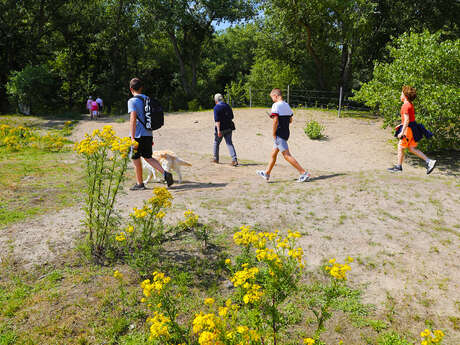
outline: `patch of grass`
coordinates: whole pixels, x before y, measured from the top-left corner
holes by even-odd
[[[23,220],[52,210],[56,210],[75,205],[79,200],[80,192],[83,187],[82,171],[80,163],[73,152],[52,153],[33,149],[27,149],[21,152],[0,152],[0,226]]]
[[[449,316],[448,318],[451,323],[454,330],[460,330],[460,317],[456,316]]]
[[[434,225],[433,230],[440,232],[444,232],[452,234],[457,236],[460,237],[460,232],[450,228],[443,226],[435,226]]]
[[[0,345],[12,345],[17,344],[18,336],[15,331],[9,328],[5,325],[0,325]]]
[[[379,336],[377,340],[377,345],[410,345],[413,343],[410,343],[407,339],[400,335],[395,332],[388,332]]]

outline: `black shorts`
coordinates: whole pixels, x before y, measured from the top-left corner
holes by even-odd
[[[139,138],[135,138],[139,145],[138,146],[131,157],[131,159],[139,159],[140,157],[147,158],[151,158],[152,156],[152,149],[153,137],[151,136],[143,136]]]

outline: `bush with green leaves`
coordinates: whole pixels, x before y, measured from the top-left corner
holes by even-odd
[[[316,121],[314,120],[308,120],[304,128],[304,131],[307,136],[311,139],[320,139],[324,136],[323,133],[325,127]]]
[[[200,104],[198,99],[194,99],[188,102],[187,101],[188,109],[188,110],[192,111],[196,111],[200,110]]]
[[[233,81],[231,83],[226,85],[225,90],[225,94],[230,96],[228,101],[231,106],[240,106],[248,104],[249,95],[248,94],[248,89],[241,79],[237,82]]]
[[[46,111],[50,109],[55,102],[55,91],[57,88],[57,84],[56,80],[48,68],[44,65],[36,66],[27,65],[22,71],[13,71],[10,75],[8,83],[6,85],[6,89],[12,103],[16,105],[21,111],[28,115],[29,111],[33,113]]]
[[[399,111],[401,106],[400,97],[402,85],[411,85],[417,89],[417,98],[414,102],[416,120],[434,133],[433,140],[421,140],[422,148],[433,150],[438,149],[460,149],[460,39],[454,40],[443,40],[440,32],[433,34],[425,31],[421,33],[408,33],[404,34],[394,41],[388,48],[392,61],[388,63],[375,63],[373,79],[369,82],[363,84],[360,90],[355,93],[354,100],[362,102],[378,111],[383,116],[385,125],[394,125],[400,121]]]

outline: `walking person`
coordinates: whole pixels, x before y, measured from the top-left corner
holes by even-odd
[[[232,142],[232,133],[235,128],[233,120],[234,116],[231,108],[228,104],[224,102],[223,96],[218,92],[214,97],[215,102],[214,113],[215,129],[213,151],[214,157],[212,162],[219,163],[219,146],[224,138],[233,162],[230,164],[235,167],[239,165],[238,164],[237,155],[234,146]]]
[[[97,102],[96,101],[92,101],[91,104],[91,119],[96,118],[98,117],[99,107]]]
[[[92,96],[89,96],[89,97],[86,104],[86,108],[89,112],[90,119],[92,119],[92,105],[93,99],[92,101]]]
[[[293,112],[288,103],[283,100],[282,93],[279,88],[274,88],[270,94],[273,103],[270,116],[273,120],[272,133],[274,144],[269,163],[266,170],[257,171],[257,174],[263,178],[268,182],[270,178],[271,171],[275,165],[278,153],[281,152],[286,161],[288,161],[300,174],[297,182],[305,182],[309,180],[311,176],[297,161],[290,153],[287,141],[288,141],[290,134],[289,126],[293,119]]]
[[[101,112],[102,114],[103,105],[103,101],[99,96],[98,98],[97,96],[96,101],[98,104],[98,108],[99,108],[98,110],[99,114],[98,114],[99,116]]]
[[[398,161],[396,165],[388,169],[391,172],[402,172],[402,165],[404,158],[404,149],[408,149],[412,153],[423,159],[426,163],[426,173],[430,174],[435,167],[437,161],[429,158],[421,151],[417,149],[417,142],[424,137],[430,138],[434,135],[425,128],[422,124],[418,124],[415,120],[415,114],[414,107],[412,102],[416,99],[416,89],[407,85],[402,87],[402,91],[400,97],[400,99],[403,104],[400,111],[401,117],[401,124],[396,129],[396,135],[399,140],[398,147]]]
[[[144,190],[146,188],[143,182],[141,156],[149,164],[163,175],[168,187],[174,183],[172,174],[164,170],[160,163],[156,159],[152,158],[152,153],[153,139],[152,130],[147,129],[145,126],[146,122],[145,109],[144,105],[145,101],[148,97],[143,94],[143,82],[138,78],[133,78],[130,82],[130,90],[133,96],[128,102],[128,111],[130,114],[130,135],[132,142],[132,149],[130,153],[130,156],[135,167],[136,183],[130,190]]]

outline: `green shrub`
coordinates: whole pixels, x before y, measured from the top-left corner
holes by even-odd
[[[323,133],[325,127],[314,120],[310,120],[308,121],[307,121],[305,126],[304,129],[305,134],[311,139],[320,139],[324,136]]]
[[[32,66],[28,65],[22,71],[14,71],[12,72],[6,85],[6,89],[12,103],[16,105],[24,114],[29,115],[29,113],[43,112],[51,109],[55,101],[55,91],[57,88],[57,84],[55,78],[46,66]]]
[[[377,110],[383,116],[385,125],[394,125],[400,121],[399,111],[401,106],[399,98],[403,85],[411,85],[417,89],[417,98],[414,102],[416,117],[417,121],[424,124],[435,136],[430,140],[423,140],[421,148],[434,149],[460,149],[460,58],[460,39],[442,41],[441,33],[431,34],[426,31],[422,33],[404,34],[393,42],[388,48],[393,62],[387,63],[377,63],[374,68],[373,80],[363,84],[361,89],[355,93],[353,100],[360,101]]]
[[[193,99],[187,103],[188,107],[188,110],[193,111],[198,111],[200,109],[200,105],[198,99]]]
[[[394,332],[387,332],[389,333],[382,334],[377,340],[377,344],[380,345],[408,345],[412,344],[410,343],[403,337]]]

